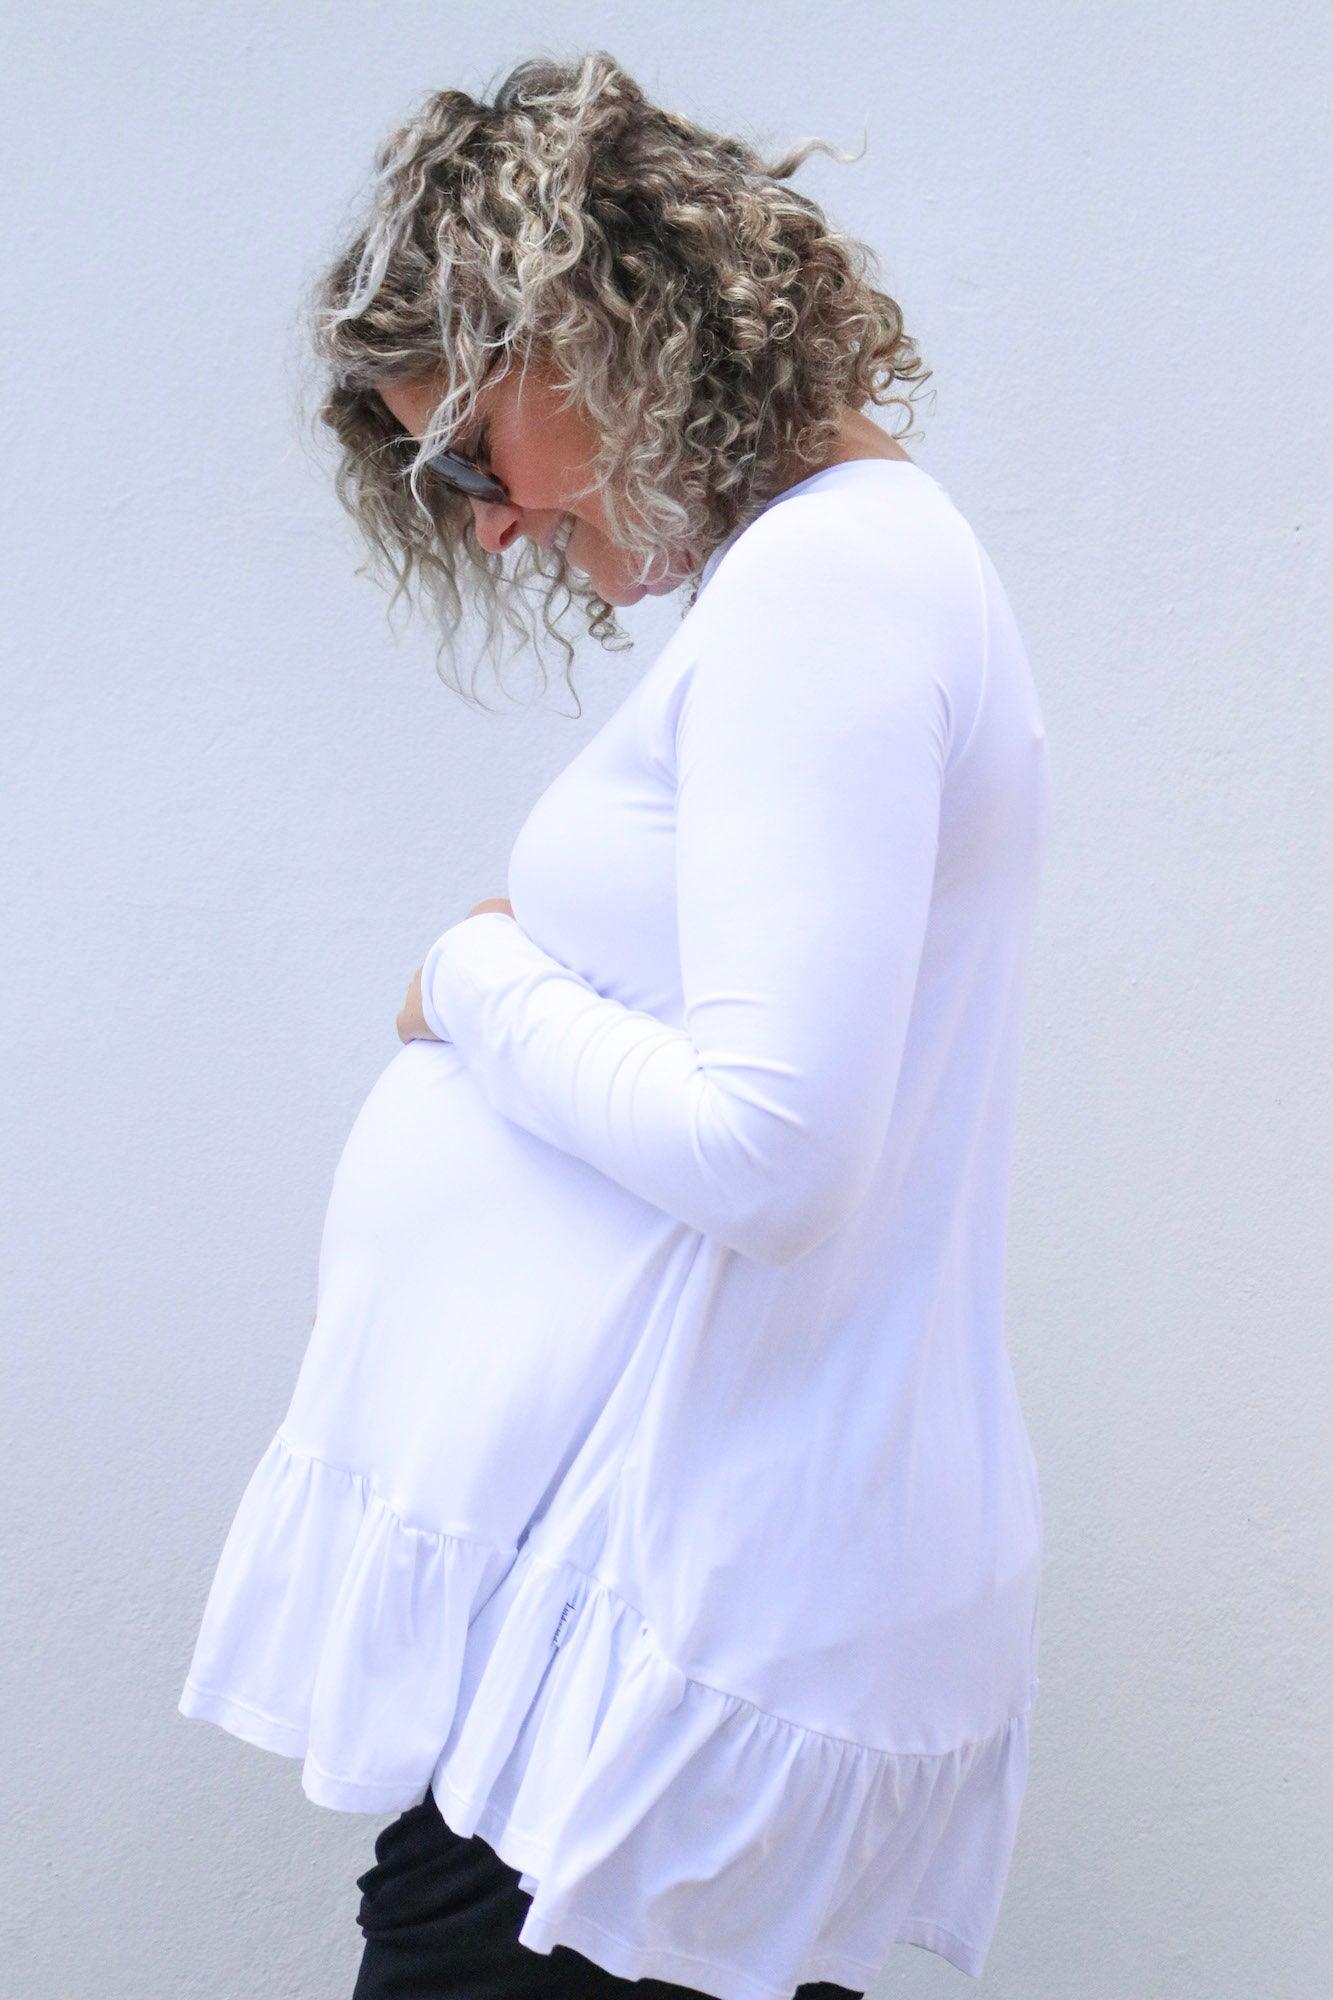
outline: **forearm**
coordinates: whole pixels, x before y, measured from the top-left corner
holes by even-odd
[[[822,1156],[817,1137],[799,1111],[799,1078],[779,1058],[707,1066],[687,1033],[598,993],[581,976],[551,958],[510,918],[494,913],[466,918],[435,940],[421,971],[423,1010],[433,1032],[456,1044],[492,1106],[537,1136],[583,1159],[664,1212],[748,1257],[770,1264],[789,1263],[830,1233],[859,1196],[863,1162],[841,1151]]]

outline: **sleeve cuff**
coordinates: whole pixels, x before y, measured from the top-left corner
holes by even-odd
[[[420,997],[422,1016],[433,1034],[442,1041],[455,1043],[449,1018],[448,1001],[459,966],[459,956],[466,953],[466,939],[475,937],[475,925],[497,921],[512,925],[516,922],[501,910],[477,912],[449,926],[432,944],[422,964]]]

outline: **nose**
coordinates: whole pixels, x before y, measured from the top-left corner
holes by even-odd
[[[474,498],[471,502],[477,538],[489,554],[506,554],[519,532],[520,510],[511,503],[479,500]]]

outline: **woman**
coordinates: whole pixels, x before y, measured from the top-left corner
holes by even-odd
[[[616,640],[615,609],[690,584],[682,622],[649,671],[535,803],[512,846],[506,897],[485,897],[430,944],[397,1019],[401,1046],[360,1111],[336,1170],[320,1251],[317,1318],[289,1409],[247,1486],[215,1576],[180,1709],[296,1758],[313,1801],[393,1815],[359,1884],[365,1948],[356,1998],[648,1992],[769,2000],[863,1994],[901,1940],[979,1975],[997,1916],[1023,1795],[1036,1672],[1042,1528],[1036,1474],[1002,1331],[1004,1242],[1023,972],[1047,824],[1047,747],[1026,656],[996,570],[947,493],[863,412],[924,375],[896,304],[867,281],[865,254],[783,183],[810,148],[776,164],[656,107],[604,53],[576,63],[523,63],[487,104],[444,91],[385,145],[372,215],[322,284],[318,325],[342,499],[404,586],[415,569],[451,635],[464,584],[495,630],[544,581],[543,620],[578,597],[597,637]]]

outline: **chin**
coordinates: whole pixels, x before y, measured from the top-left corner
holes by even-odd
[[[588,571],[583,572],[604,599],[616,608],[623,608],[639,603],[646,595],[663,596],[677,590],[694,573],[689,570],[672,569],[658,581],[647,584],[632,582],[620,576],[612,585],[601,582]]]
[[[599,595],[614,608],[624,608],[639,602],[648,591],[645,586],[618,579],[612,584],[604,584],[585,572]]]
[[[690,568],[669,569],[660,580],[642,587],[647,594],[662,596],[672,593],[688,582],[694,573]]]

